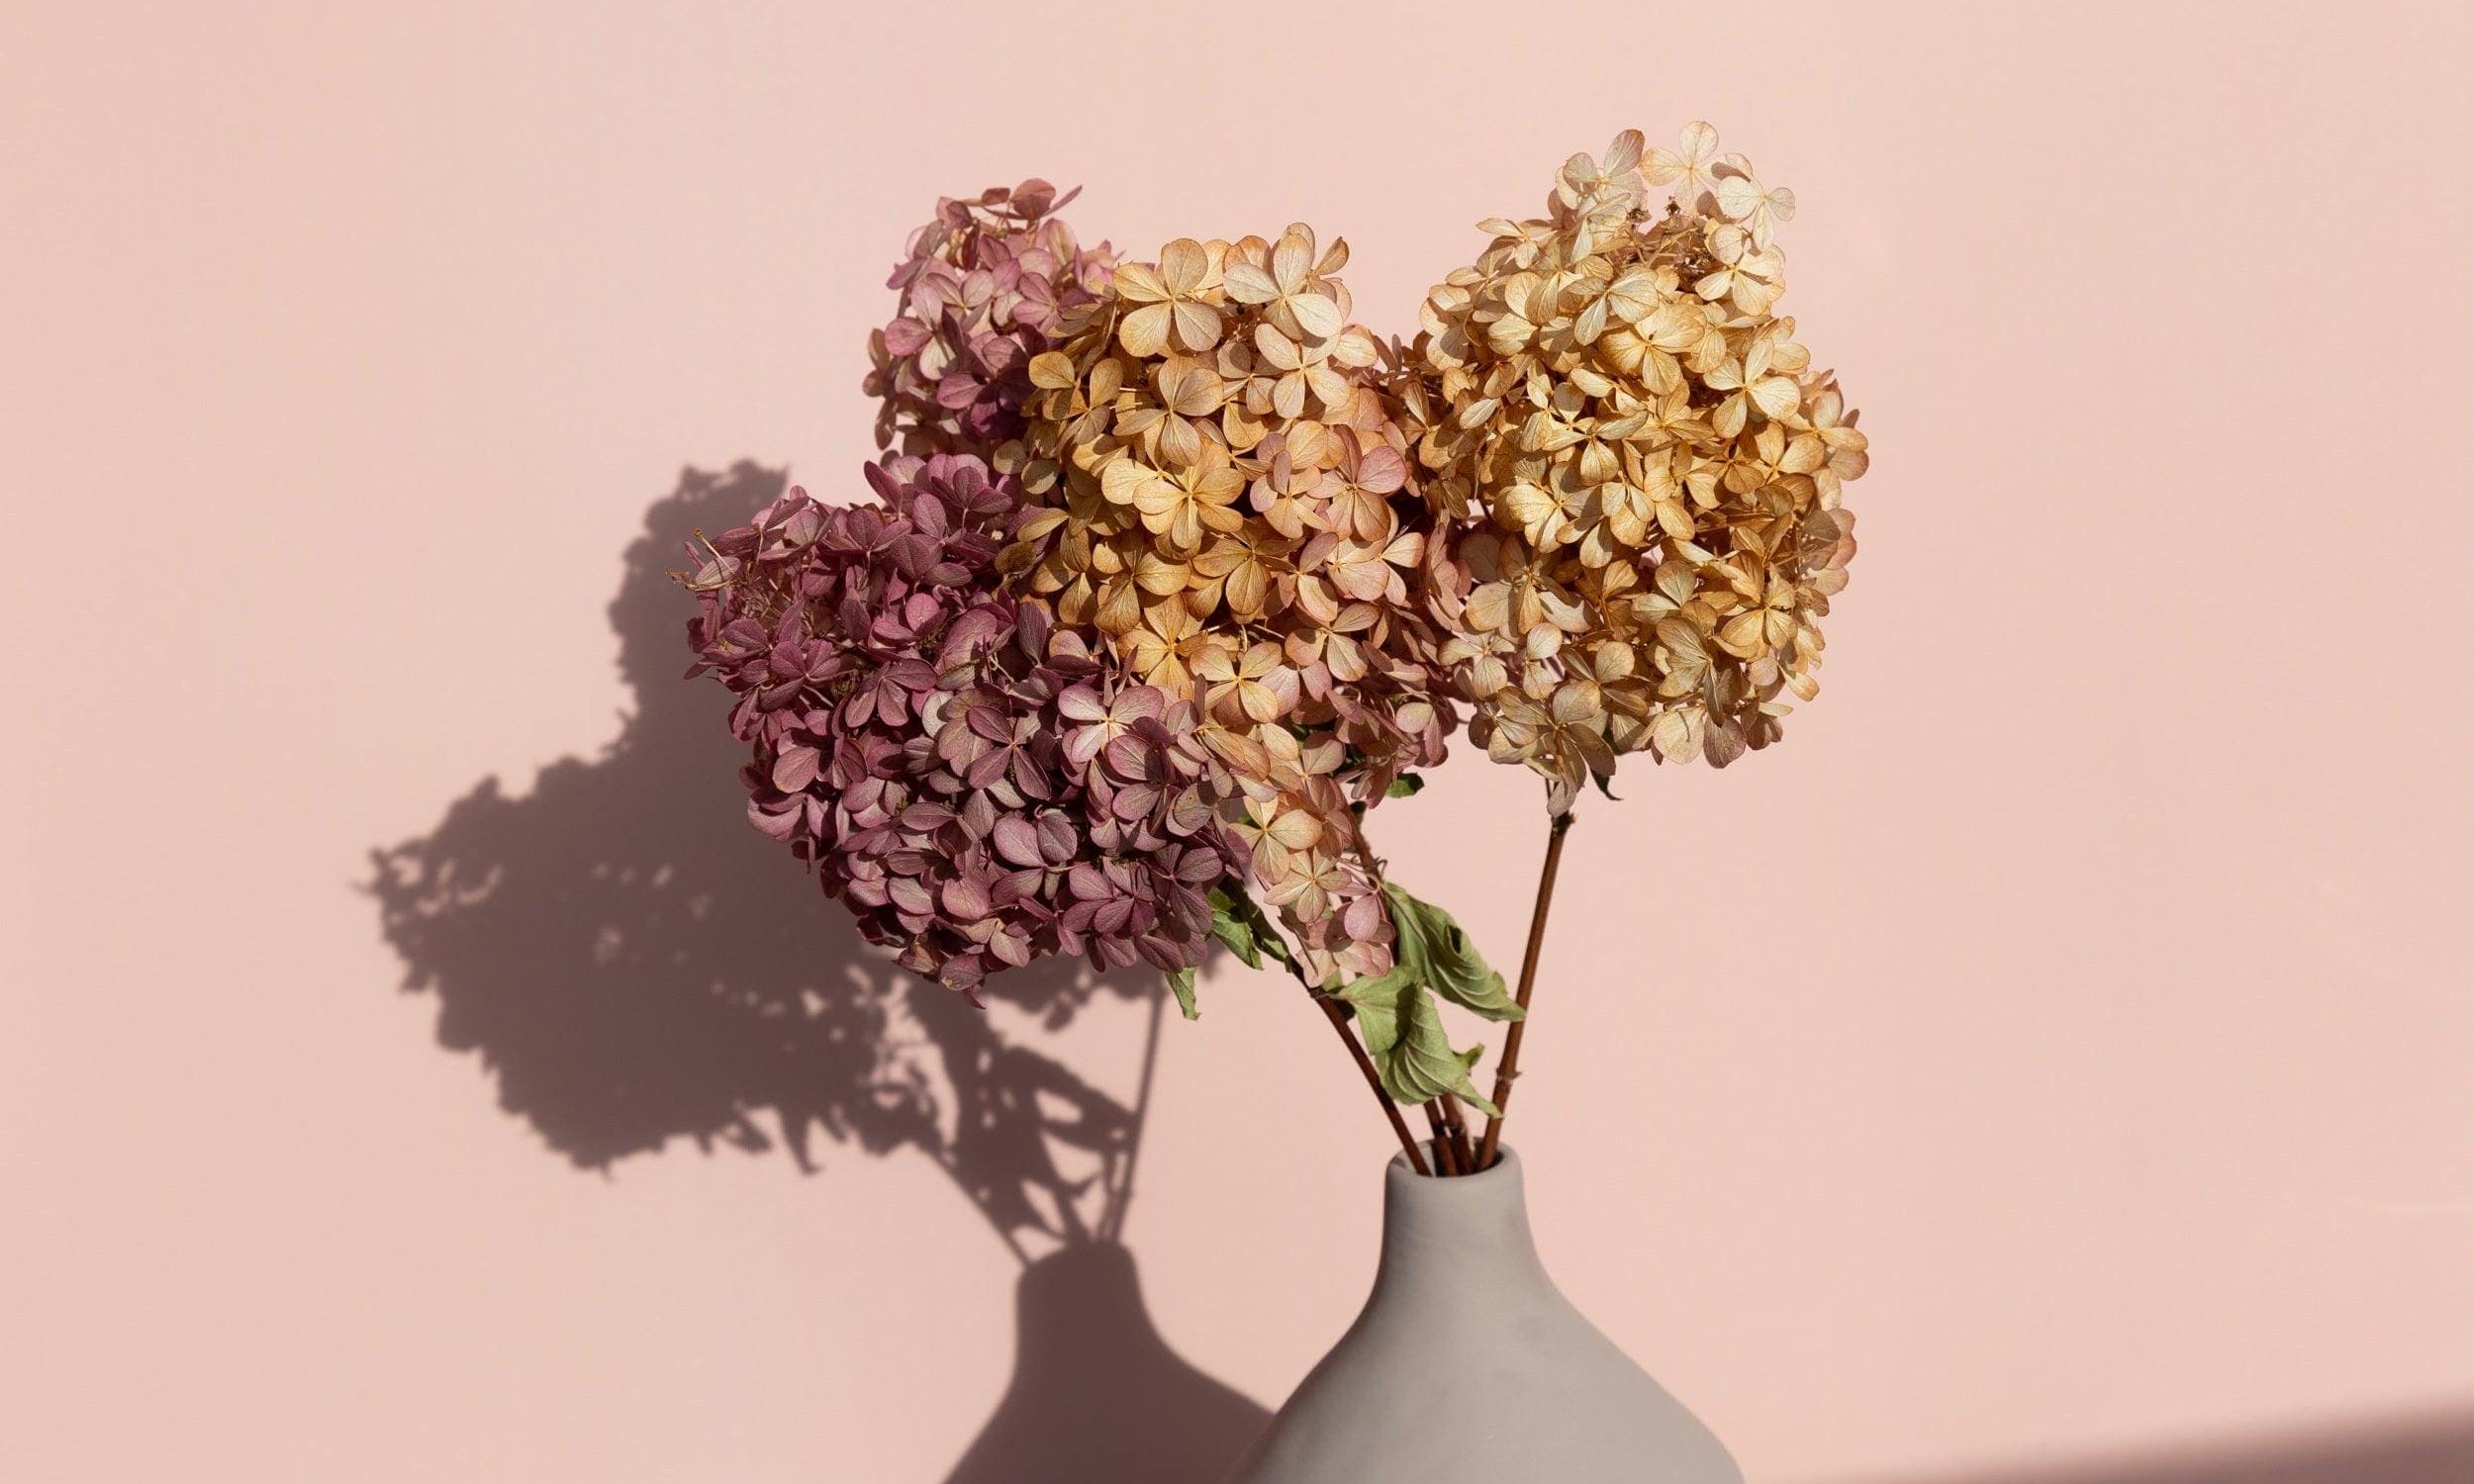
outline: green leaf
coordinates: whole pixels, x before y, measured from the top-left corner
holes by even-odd
[[[1198,1019],[1195,991],[1197,972],[1194,968],[1189,967],[1167,974],[1167,980],[1170,988],[1177,998],[1184,1017],[1189,1020]]]
[[[1411,796],[1421,791],[1426,783],[1421,776],[1414,773],[1403,773],[1393,780],[1386,789],[1386,797],[1394,798]]]
[[[1390,881],[1382,884],[1396,933],[1394,974],[1406,968],[1414,978],[1459,1005],[1489,1020],[1504,1021],[1522,1018],[1523,1012],[1509,994],[1503,976],[1486,963],[1461,926],[1447,911],[1420,899]]]
[[[1250,969],[1261,969],[1263,962],[1263,955],[1250,923],[1229,914],[1217,901],[1215,892],[1213,923],[1210,930],[1211,936],[1227,947]]]
[[[1382,886],[1395,932],[1393,968],[1382,974],[1362,978],[1328,992],[1354,1009],[1386,1092],[1403,1103],[1420,1103],[1449,1090],[1490,1117],[1496,1106],[1478,1094],[1468,1073],[1484,1053],[1481,1045],[1463,1052],[1451,1047],[1434,993],[1490,1020],[1519,1019],[1523,1013],[1507,992],[1503,977],[1490,968],[1451,914],[1387,881]]]
[[[1260,969],[1266,957],[1283,964],[1289,961],[1287,946],[1272,928],[1258,906],[1242,890],[1214,886],[1208,895],[1214,913],[1210,935],[1226,946],[1249,968]]]
[[[1483,1054],[1480,1046],[1462,1052],[1451,1047],[1436,1003],[1425,988],[1395,969],[1391,973],[1348,983],[1330,993],[1353,1007],[1369,1052],[1386,1092],[1400,1103],[1417,1104],[1451,1091],[1488,1117],[1496,1116],[1496,1107],[1477,1092],[1468,1073]]]

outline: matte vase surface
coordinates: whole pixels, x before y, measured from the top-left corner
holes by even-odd
[[[1233,1478],[1236,1484],[1742,1484],[1743,1474],[1712,1433],[1578,1312],[1551,1281],[1536,1251],[1527,1217],[1521,1164],[1507,1149],[1497,1166],[1457,1179],[1420,1177],[1397,1156],[1387,1171],[1381,1257],[1373,1290],[1357,1321],[1285,1403]]]

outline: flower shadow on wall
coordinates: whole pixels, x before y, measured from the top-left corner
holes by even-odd
[[[610,612],[636,706],[619,737],[599,758],[556,761],[521,798],[488,778],[451,805],[430,835],[373,853],[372,891],[410,991],[436,996],[441,1045],[478,1054],[497,1078],[500,1102],[578,1167],[598,1170],[684,1137],[703,1149],[782,1150],[806,1172],[828,1145],[879,1156],[912,1150],[936,1162],[1021,1262],[1015,1373],[1005,1398],[946,1484],[1135,1484],[1218,1478],[1267,1421],[1265,1410],[1177,1357],[1151,1324],[1119,1234],[1131,1194],[1148,1090],[1128,1108],[1038,1049],[1009,1041],[968,999],[901,972],[780,848],[750,827],[718,690],[682,680],[687,603],[667,575],[692,532],[735,526],[784,490],[784,475],[743,461],[720,475],[685,470],[676,491],[650,508]],[[1103,976],[1055,959],[991,980],[987,994],[1058,1030],[1100,994],[1149,1002],[1155,1047],[1163,992],[1156,973]]]

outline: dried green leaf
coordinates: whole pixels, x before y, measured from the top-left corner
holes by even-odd
[[[1193,967],[1189,967],[1169,973],[1166,977],[1170,988],[1177,998],[1182,1013],[1186,1019],[1194,1020],[1199,1018],[1195,990],[1197,972]]]
[[[1503,976],[1488,965],[1451,914],[1386,881],[1382,887],[1396,932],[1394,974],[1406,969],[1416,979],[1461,1006],[1489,1020],[1504,1021],[1522,1018],[1523,1012],[1507,991]]]
[[[1491,1118],[1497,1108],[1478,1093],[1468,1074],[1482,1055],[1482,1046],[1457,1052],[1450,1044],[1435,1001],[1422,985],[1408,980],[1396,970],[1383,975],[1360,979],[1330,992],[1354,1008],[1370,1056],[1386,1092],[1398,1102],[1415,1105],[1450,1091]]]
[[[1214,886],[1208,894],[1214,915],[1210,935],[1223,944],[1251,969],[1261,969],[1266,958],[1282,963],[1289,962],[1288,948],[1245,891],[1224,886]]]
[[[1355,980],[1328,992],[1356,1010],[1367,1044],[1386,1091],[1399,1102],[1419,1104],[1448,1090],[1491,1117],[1495,1106],[1479,1095],[1467,1074],[1483,1055],[1482,1045],[1462,1052],[1451,1047],[1434,995],[1439,995],[1489,1020],[1519,1019],[1523,1012],[1507,993],[1503,977],[1490,968],[1450,914],[1387,881],[1382,887],[1395,932],[1394,967],[1384,974]]]

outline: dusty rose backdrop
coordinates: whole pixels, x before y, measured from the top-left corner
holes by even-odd
[[[859,350],[894,251],[935,195],[1040,172],[1087,187],[1076,223],[1126,247],[1308,222],[1351,238],[1360,318],[1397,331],[1488,214],[1530,211],[1565,153],[1704,117],[1799,196],[1788,305],[1863,410],[1875,456],[1823,694],[1777,749],[1726,774],[1641,769],[1576,830],[1517,1119],[1549,1258],[1588,1310],[1709,1419],[1765,1484],[1956,1479],[2461,1479],[2474,1427],[2474,966],[2468,962],[2467,432],[2466,20],[2451,8],[1673,9],[1633,5],[1274,10],[940,6],[174,6],[15,14],[0,54],[0,438],[8,531],[0,783],[0,1473],[22,1480],[944,1480],[1009,1375],[1015,1259],[922,1147],[803,1089],[849,1047],[813,1012],[792,1047],[694,996],[864,983],[842,936],[752,941],[789,868],[708,811],[716,787],[639,534],[776,476],[846,492],[870,446]],[[1368,1278],[1383,1134],[1317,1018],[1282,980],[1210,979],[1200,1026],[1168,1025],[1127,1230],[1162,1333],[1203,1375],[1273,1405],[1344,1323]],[[1401,873],[1512,958],[1541,835],[1533,782],[1466,757],[1377,824]],[[1143,1007],[1100,992],[1055,1033],[1017,1006],[989,1031],[1119,1106],[1132,1098]],[[409,955],[383,935],[372,849],[443,851],[499,915]]]

